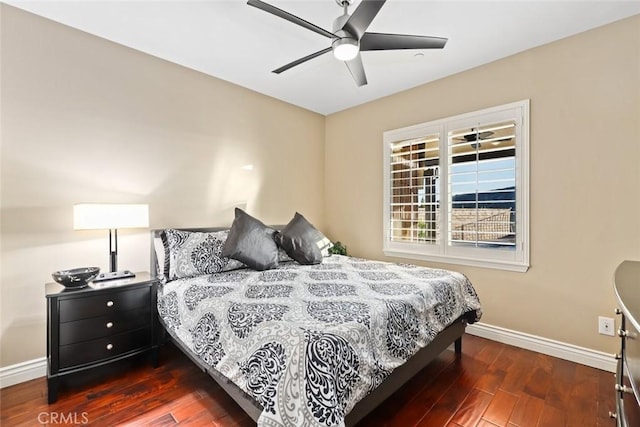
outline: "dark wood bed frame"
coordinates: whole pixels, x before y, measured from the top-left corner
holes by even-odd
[[[362,399],[354,407],[346,416],[345,421],[346,426],[353,426],[395,392],[452,344],[457,355],[461,353],[462,339],[467,323],[465,317],[460,317],[436,336],[432,342],[420,350],[408,361],[394,370],[377,388]],[[216,370],[200,361],[198,357],[186,346],[173,336],[169,330],[164,328],[175,345],[199,367],[213,378],[246,413],[256,422],[262,411],[262,407],[250,396]],[[154,243],[154,239],[159,238],[163,229],[151,230],[151,270],[152,277],[157,277],[157,260]],[[179,228],[184,231],[205,232],[221,231],[227,228],[214,227],[216,228]],[[160,323],[164,326],[161,318]],[[273,228],[281,228],[277,226]]]

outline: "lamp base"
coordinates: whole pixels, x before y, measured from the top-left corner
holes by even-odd
[[[128,270],[124,270],[122,271],[110,272],[104,273],[100,273],[92,282],[97,282],[122,279],[135,277],[135,274]]]

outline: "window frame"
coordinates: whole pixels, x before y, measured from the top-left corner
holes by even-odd
[[[530,250],[529,231],[529,99],[511,103],[388,131],[383,132],[383,251],[386,256],[497,269],[520,272],[526,272],[530,266],[529,257]],[[449,175],[449,132],[460,128],[485,125],[503,120],[515,120],[516,124],[515,128],[516,140],[515,144],[516,228],[516,244],[513,250],[448,245],[449,228],[448,223],[450,196],[448,191]],[[427,244],[420,242],[395,242],[390,240],[391,192],[391,153],[392,145],[398,142],[421,138],[435,133],[439,134],[439,181],[441,199],[440,203],[439,224],[440,230],[439,243]],[[447,195],[443,201],[442,195]]]

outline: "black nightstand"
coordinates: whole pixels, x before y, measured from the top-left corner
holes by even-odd
[[[83,289],[67,289],[56,283],[46,283],[47,313],[47,351],[48,363],[47,370],[48,402],[53,404],[57,399],[59,377],[115,362],[147,351],[151,352],[153,364],[157,367],[158,349],[159,345],[156,308],[157,281],[147,273],[136,273],[136,277],[127,279],[93,283]]]

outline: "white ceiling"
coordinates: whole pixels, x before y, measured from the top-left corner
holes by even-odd
[[[78,29],[322,114],[329,114],[487,63],[522,51],[639,13],[640,1],[533,1],[511,0],[494,1],[418,0],[388,0],[367,30],[373,32],[413,34],[446,37],[449,41],[443,50],[363,52],[362,57],[369,84],[358,89],[345,65],[328,53],[276,76],[271,70],[331,45],[329,39],[246,4],[244,0],[182,1],[112,1],[6,1],[6,3]],[[334,19],[342,13],[335,0],[265,0],[270,3],[330,31]],[[361,1],[356,0],[349,10],[354,11]]]

